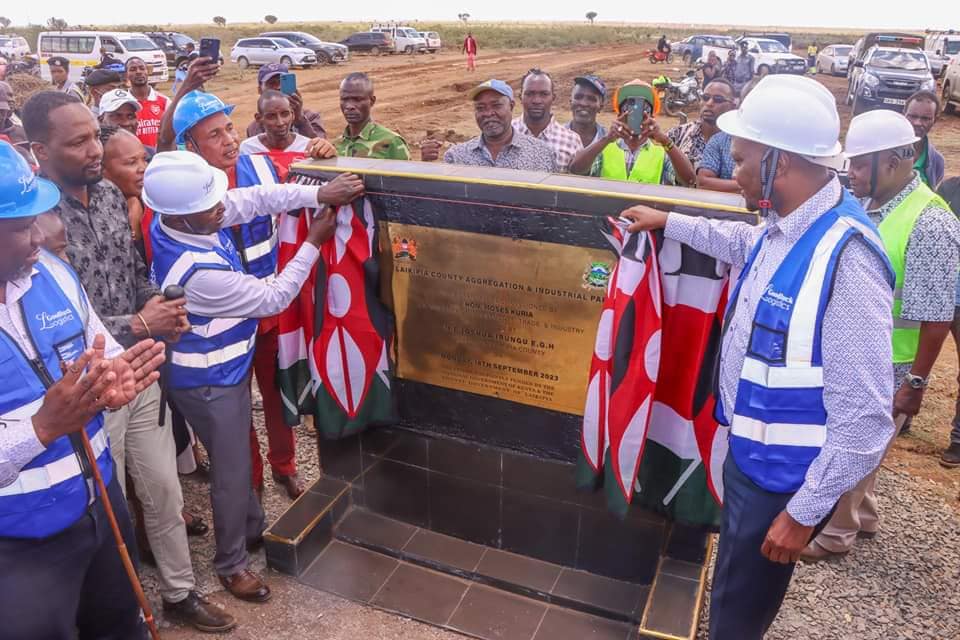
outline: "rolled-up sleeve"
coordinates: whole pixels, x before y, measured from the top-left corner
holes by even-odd
[[[885,264],[860,238],[847,245],[839,261],[832,295],[825,311],[822,328],[822,348],[824,384],[823,399],[827,415],[827,432],[825,444],[809,468],[804,483],[788,503],[787,512],[802,525],[813,526],[828,515],[841,496],[879,466],[894,431],[892,416],[893,378],[892,351],[892,291],[887,281]]]

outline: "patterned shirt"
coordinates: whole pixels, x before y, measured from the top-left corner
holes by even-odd
[[[126,201],[121,192],[112,182],[105,179],[88,187],[89,206],[85,207],[80,201],[64,193],[62,201],[51,210],[59,214],[66,230],[67,242],[67,254],[85,289],[93,306],[115,339],[125,347],[130,347],[137,341],[130,326],[131,316],[143,307],[148,299],[160,293],[150,281],[146,265],[135,248],[131,232]]]
[[[343,134],[333,142],[338,154],[347,157],[366,157],[380,159],[409,160],[411,156],[405,140],[398,134],[370,120],[357,137],[350,136],[349,127],[345,129]]]
[[[892,289],[887,285],[885,263],[860,237],[849,243],[839,258],[831,296],[824,313],[822,328],[823,400],[827,413],[827,436],[823,447],[807,471],[805,482],[788,503],[787,511],[799,523],[810,527],[826,517],[839,498],[879,465],[894,429],[892,418],[893,379],[892,352]],[[809,226],[839,201],[842,189],[836,178],[790,215],[782,217],[771,211],[766,221],[767,234],[750,273],[745,278],[735,310],[723,338],[719,376],[720,395],[728,418],[732,411],[758,301],[778,267]],[[732,265],[737,271],[743,267],[764,229],[744,223],[718,221],[670,213],[665,235]]]
[[[705,144],[697,171],[706,169],[712,171],[719,179],[733,179],[734,163],[731,152],[732,138],[728,133],[721,131],[713,135]]]
[[[935,204],[930,204],[920,214],[909,237],[906,250],[902,296],[901,318],[917,322],[947,322],[953,320],[955,308],[955,294],[960,266],[960,223],[951,211]],[[872,221],[878,225],[922,184],[920,176],[916,173],[909,184],[897,195],[878,209],[867,212]],[[865,207],[869,202],[870,197],[861,201]]]
[[[707,141],[703,134],[700,121],[696,121],[678,125],[670,129],[667,134],[671,141],[691,162],[696,168],[702,157]]]
[[[555,153],[557,166],[560,172],[567,172],[571,161],[583,148],[582,140],[578,134],[558,123],[554,117],[549,124],[537,137],[533,135],[521,116],[513,120],[513,128],[522,134],[532,136],[547,143]]]
[[[530,171],[557,172],[555,153],[547,144],[530,136],[522,134],[514,130],[512,140],[502,148],[495,160],[485,145],[481,136],[453,146],[444,154],[444,162],[454,164],[506,168]]]

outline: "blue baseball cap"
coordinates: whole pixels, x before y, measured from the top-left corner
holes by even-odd
[[[287,65],[282,63],[269,63],[264,65],[259,69],[258,76],[258,84],[261,86],[270,79],[276,76],[288,73],[289,69]]]
[[[509,98],[510,100],[514,100],[514,93],[509,84],[501,80],[491,79],[479,85],[470,91],[469,96],[471,100],[475,99],[479,94],[488,91],[494,91]]]
[[[589,74],[587,75],[579,76],[574,78],[574,83],[587,86],[595,90],[601,97],[605,99],[607,94],[605,83],[596,75]]]
[[[58,204],[61,198],[60,190],[52,181],[36,176],[26,160],[8,142],[0,141],[0,219],[11,219],[35,216],[48,211]]]

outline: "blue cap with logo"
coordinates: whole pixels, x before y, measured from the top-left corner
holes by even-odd
[[[471,100],[475,99],[478,95],[486,91],[493,91],[507,97],[512,101],[514,98],[514,93],[509,84],[504,81],[495,79],[491,79],[479,85],[470,91],[469,96]]]
[[[59,189],[53,182],[36,176],[26,160],[8,142],[0,141],[0,219],[9,219],[35,216],[48,211],[60,202],[61,196]]]
[[[574,78],[574,83],[590,87],[599,94],[602,98],[606,98],[607,90],[605,84],[600,77],[590,74],[579,76]]]
[[[173,123],[177,144],[184,144],[186,140],[186,134],[199,122],[210,116],[221,112],[229,116],[234,110],[234,105],[228,105],[215,95],[195,90],[184,96],[178,104],[174,112]]]
[[[276,76],[288,73],[289,69],[287,65],[282,63],[269,63],[264,65],[259,69],[258,76],[258,84],[262,86],[267,81]]]

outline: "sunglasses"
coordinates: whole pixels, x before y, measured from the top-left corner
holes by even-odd
[[[704,94],[702,99],[706,103],[712,102],[715,104],[721,105],[728,102],[732,102],[732,100],[720,95],[714,95]]]

